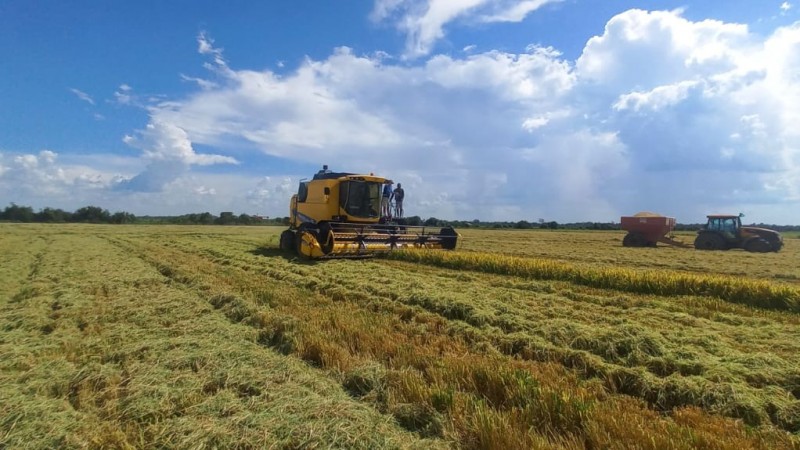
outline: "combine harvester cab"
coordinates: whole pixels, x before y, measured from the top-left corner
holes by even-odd
[[[621,217],[621,228],[628,232],[623,239],[623,246],[628,247],[656,247],[658,242],[674,246],[686,248],[691,248],[691,246],[682,242],[673,239],[667,236],[674,230],[676,223],[676,218],[663,216],[658,214],[645,212],[640,212],[633,216],[625,216]]]
[[[369,257],[404,248],[440,249],[455,249],[459,235],[452,227],[438,228],[388,223],[381,216],[381,198],[383,186],[391,181],[381,177],[348,173],[335,173],[327,170],[327,165],[315,175],[313,179],[300,181],[298,193],[292,196],[290,204],[290,228],[281,234],[280,246],[283,251],[295,251],[299,256],[313,259]]]

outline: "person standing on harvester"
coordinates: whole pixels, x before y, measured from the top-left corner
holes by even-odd
[[[382,216],[385,217],[391,217],[390,202],[393,195],[392,188],[393,183],[391,181],[387,181],[383,189],[381,204]]]
[[[393,191],[393,195],[395,203],[395,213],[397,217],[403,217],[403,209],[404,191],[401,184],[402,183],[398,183],[397,188]]]

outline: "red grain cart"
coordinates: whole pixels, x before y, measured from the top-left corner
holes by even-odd
[[[675,218],[657,215],[647,214],[641,213],[633,216],[625,216],[621,217],[621,228],[628,232],[623,239],[623,246],[628,247],[656,247],[657,242],[684,247],[688,247],[688,245],[670,238],[666,236],[672,232],[675,226],[676,222]]]

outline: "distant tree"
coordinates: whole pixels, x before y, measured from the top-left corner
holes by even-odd
[[[430,217],[424,221],[424,225],[427,226],[438,226],[442,225],[440,220],[435,218],[436,217]]]
[[[256,218],[252,216],[243,213],[238,216],[237,223],[241,225],[249,225],[255,222]]]
[[[213,215],[209,212],[205,212],[198,215],[197,216],[197,222],[194,223],[208,225],[214,224],[215,219]]]
[[[63,223],[71,220],[72,213],[67,212],[60,209],[55,209],[47,207],[36,213],[34,220],[38,222],[51,223]]]
[[[532,228],[532,226],[530,222],[523,220],[521,220],[517,222],[514,227],[518,229],[528,229]]]
[[[105,209],[95,206],[87,206],[79,209],[72,215],[72,222],[91,223],[109,223],[110,219],[110,213]]]
[[[411,217],[406,217],[402,219],[404,220],[406,225],[415,226],[419,226],[423,224],[423,223],[422,219],[418,216],[409,216]]]
[[[215,221],[216,224],[223,225],[231,225],[236,223],[236,217],[233,212],[221,212],[219,217]]]
[[[32,208],[27,206],[19,206],[12,202],[8,207],[7,206],[1,215],[0,213],[0,220],[3,220],[19,222],[34,222],[34,213]]]
[[[115,212],[110,218],[109,222],[115,224],[125,224],[134,223],[136,219],[135,215],[127,212]]]
[[[555,221],[551,221],[547,223],[547,227],[550,229],[557,229],[559,228],[559,224]]]

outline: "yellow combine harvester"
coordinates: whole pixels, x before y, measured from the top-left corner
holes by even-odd
[[[454,249],[459,235],[452,227],[436,228],[413,226],[390,222],[381,216],[381,199],[383,186],[392,181],[381,177],[347,173],[332,173],[325,167],[314,175],[313,179],[300,181],[298,193],[292,196],[290,203],[290,228],[280,235],[280,248],[286,251],[294,251],[300,256],[313,259],[326,258],[367,257],[401,248]]]

